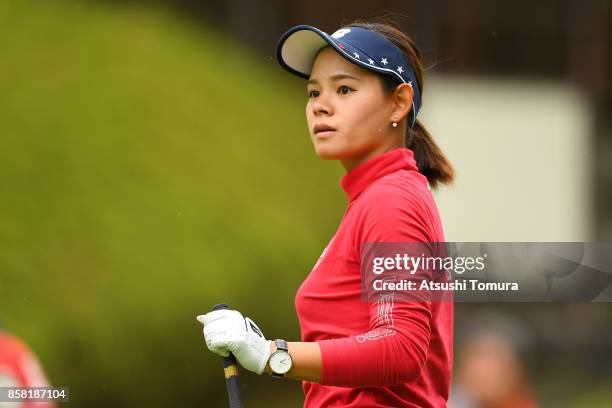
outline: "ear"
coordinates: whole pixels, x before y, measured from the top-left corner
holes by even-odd
[[[393,106],[392,117],[389,119],[393,122],[399,122],[406,118],[412,108],[412,104],[414,92],[412,86],[406,83],[401,83],[403,84],[398,85],[393,93],[393,97],[392,106]]]

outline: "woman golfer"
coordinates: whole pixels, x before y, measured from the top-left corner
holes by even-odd
[[[306,107],[308,128],[317,155],[324,159],[339,160],[347,172],[339,182],[348,199],[348,206],[337,231],[297,292],[295,303],[301,327],[301,342],[268,341],[254,322],[236,310],[219,310],[197,317],[203,323],[206,344],[210,350],[224,356],[231,352],[243,367],[258,374],[265,372],[275,376],[303,380],[306,407],[445,407],[451,382],[453,335],[453,302],[416,301],[404,302],[388,298],[370,302],[362,300],[361,252],[365,243],[427,243],[444,242],[442,225],[430,188],[453,182],[453,169],[430,135],[416,118],[420,107],[423,87],[423,68],[419,52],[411,40],[392,24],[359,21],[343,27],[330,35],[312,26],[299,25],[282,34],[277,46],[277,59],[284,69],[307,80],[308,101]]]

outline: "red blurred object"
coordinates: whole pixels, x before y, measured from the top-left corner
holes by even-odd
[[[44,373],[36,356],[25,343],[16,337],[4,332],[0,332],[0,387],[46,387],[50,386],[48,381]],[[57,406],[49,402],[18,402],[10,404],[13,408],[53,408]]]

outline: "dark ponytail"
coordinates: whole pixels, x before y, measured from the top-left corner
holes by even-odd
[[[416,162],[420,172],[427,178],[432,188],[437,188],[439,184],[451,185],[454,180],[454,169],[447,158],[435,142],[430,134],[418,119],[417,119],[412,129],[408,128],[406,142],[406,147],[410,148],[414,153]]]
[[[449,185],[453,183],[455,174],[454,168],[421,122],[417,119],[412,129],[407,126],[406,146],[414,152],[416,162],[420,172],[427,178],[430,185],[435,189],[441,184]],[[384,19],[375,19],[371,21],[360,19],[343,25],[344,26],[355,26],[362,27],[375,32],[385,37],[400,49],[411,64],[416,75],[419,88],[423,96],[423,85],[424,69],[419,51],[412,39],[391,21]],[[391,92],[397,87],[397,82],[390,78],[381,76],[385,88]]]

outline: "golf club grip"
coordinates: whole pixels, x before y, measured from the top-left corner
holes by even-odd
[[[243,402],[240,394],[239,377],[237,366],[236,358],[230,353],[228,357],[222,357],[227,390],[230,406],[230,408],[243,408]],[[229,309],[228,305],[224,303],[213,305],[213,310]]]

